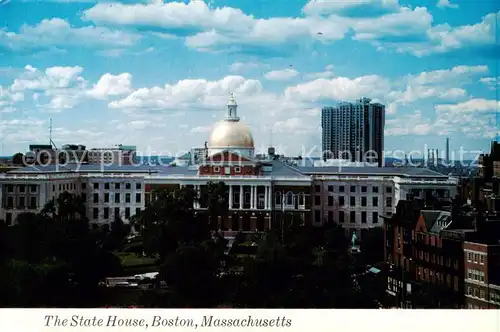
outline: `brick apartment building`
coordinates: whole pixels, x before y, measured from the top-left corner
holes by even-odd
[[[479,231],[471,235],[464,243],[464,259],[465,273],[464,277],[465,291],[465,304],[467,308],[474,309],[500,309],[500,222],[487,222]]]
[[[462,244],[468,231],[473,231],[470,218],[452,218],[452,210],[450,202],[435,202],[431,205],[425,203],[421,200],[400,201],[397,207],[397,213],[389,218],[385,218],[384,229],[386,246],[385,251],[387,263],[389,267],[387,290],[389,303],[401,307],[460,308],[464,306],[463,292],[464,288],[463,282],[464,268]],[[467,224],[471,227],[467,230],[461,229]]]

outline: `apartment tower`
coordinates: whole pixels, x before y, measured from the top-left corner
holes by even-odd
[[[383,166],[384,131],[385,119],[385,106],[379,103],[372,103],[370,98],[362,98],[353,103],[342,102],[335,107],[324,107],[322,110],[322,141],[323,159],[348,159],[353,162],[367,162]]]

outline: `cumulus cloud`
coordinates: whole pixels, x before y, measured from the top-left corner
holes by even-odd
[[[449,0],[438,0],[436,6],[440,8],[451,8],[455,9],[459,7],[457,4],[451,4]]]
[[[114,75],[107,73],[102,76],[92,89],[87,92],[89,96],[99,99],[106,99],[110,96],[118,96],[126,94],[131,92],[132,79],[132,75],[129,73],[123,73],[118,75]]]
[[[303,8],[303,17],[281,17],[259,18],[247,14],[238,8],[210,6],[203,1],[177,2],[158,2],[134,4],[112,3],[98,3],[84,12],[83,19],[102,25],[132,27],[184,38],[187,46],[201,51],[218,52],[242,52],[266,54],[266,52],[285,54],[284,46],[299,47],[307,42],[330,43],[347,37],[350,30],[354,32],[351,38],[373,44],[380,50],[388,49],[420,56],[451,51],[472,46],[494,46],[494,39],[497,32],[494,22],[496,13],[484,16],[483,21],[474,25],[453,27],[446,24],[433,25],[433,17],[426,7],[411,7],[400,4],[398,0],[365,0],[345,1],[311,0]],[[438,5],[456,8],[449,1],[441,0]]]
[[[5,29],[0,29],[0,54],[2,51],[17,52],[33,52],[61,48],[69,46],[82,48],[83,47],[129,47],[135,44],[139,39],[139,35],[111,29],[104,27],[96,27],[92,26],[80,27],[72,27],[66,20],[59,18],[53,18],[51,19],[45,19],[33,26],[27,25],[23,25],[18,32],[8,31]]]
[[[298,75],[298,71],[292,68],[286,68],[288,69],[270,71],[263,76],[268,80],[275,81],[286,81],[291,79],[297,76]]]
[[[235,62],[229,66],[230,71],[233,73],[240,73],[255,69],[266,67],[268,67],[261,63],[253,62]]]

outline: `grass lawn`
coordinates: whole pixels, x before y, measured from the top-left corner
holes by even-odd
[[[128,268],[132,268],[140,266],[155,265],[156,265],[156,260],[155,258],[145,257],[140,256],[135,254],[136,253],[129,253],[119,252],[115,254],[120,258],[122,266],[126,269]]]

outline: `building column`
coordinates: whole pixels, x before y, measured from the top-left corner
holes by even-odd
[[[243,187],[244,186],[240,185],[239,201],[239,209],[243,209]]]
[[[255,198],[254,203],[254,208],[257,209],[258,207],[258,190],[259,186],[257,185],[255,186],[254,195]]]
[[[254,206],[255,201],[254,203],[254,200],[255,186],[253,185],[251,185],[250,188],[250,208],[252,211],[255,207]]]
[[[263,188],[265,188],[264,199],[264,209],[268,209],[268,188],[270,187],[266,186]]]
[[[232,209],[233,205],[233,186],[231,185],[229,185],[229,209]]]

